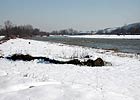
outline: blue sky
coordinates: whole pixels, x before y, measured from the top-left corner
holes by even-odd
[[[140,0],[0,0],[0,25],[2,25],[6,20],[10,20],[15,24],[19,25],[24,24],[31,24],[35,27],[39,28],[46,31],[58,30],[60,29],[73,28],[79,30],[85,31],[90,30],[100,29],[109,27],[122,26],[122,25],[131,23],[140,22]]]

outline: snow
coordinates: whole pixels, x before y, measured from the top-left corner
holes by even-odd
[[[96,67],[79,66],[68,64],[53,64],[39,63],[39,60],[24,62],[26,61],[10,61],[4,58],[0,58],[0,100],[139,100],[140,98],[140,57],[139,55],[123,53],[97,49],[85,48],[77,46],[71,46],[57,43],[45,42],[36,41],[32,40],[18,39],[12,39],[0,45],[0,55],[5,57],[11,55],[15,53],[29,54],[33,56],[43,56],[60,60],[67,60],[75,58],[82,60],[87,60],[83,57],[86,55],[92,56],[91,59],[95,59],[100,56],[104,60],[112,63],[112,66]]]
[[[0,36],[0,40],[5,37],[6,36]]]
[[[76,35],[72,36],[68,36],[68,37],[79,38],[99,38],[112,39],[140,39],[140,35]]]
[[[7,73],[4,71],[0,69],[0,76],[5,76]]]

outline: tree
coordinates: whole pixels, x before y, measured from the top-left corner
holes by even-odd
[[[62,35],[64,35],[68,34],[68,30],[64,29],[65,30],[61,30],[58,32]]]
[[[12,22],[8,20],[4,22],[4,25],[6,30],[12,28],[13,26]]]
[[[71,28],[67,30],[68,32],[68,34],[73,35],[78,33],[78,31]]]
[[[33,30],[33,26],[29,24],[28,25],[24,25],[23,28],[29,30]]]
[[[55,30],[51,32],[51,35],[58,35],[60,33],[56,30]]]

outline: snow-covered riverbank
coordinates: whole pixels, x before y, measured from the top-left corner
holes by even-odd
[[[140,35],[74,35],[73,36],[69,36],[67,37],[72,37],[75,38],[73,37],[80,38],[98,38],[111,39],[140,39]]]
[[[73,58],[77,58],[81,60],[86,60],[84,57],[87,55],[89,55],[91,59],[95,60],[97,57],[101,57],[104,60],[112,63],[112,66],[96,67],[79,66],[67,64],[53,64],[39,63],[41,62],[36,60],[27,62],[23,61],[10,61],[4,58],[0,58],[0,100],[139,100],[140,98],[140,66],[139,68],[140,62],[140,56],[133,54],[122,53],[106,50],[95,49],[79,47],[80,46],[71,46],[62,44],[46,42],[41,42],[32,40],[18,39],[14,39],[6,42],[0,45],[0,55],[5,57],[16,53],[27,54],[34,56],[42,56],[62,60],[68,60]]]

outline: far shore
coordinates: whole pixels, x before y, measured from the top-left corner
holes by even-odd
[[[112,39],[140,39],[140,35],[66,35],[67,37],[78,38],[99,38]]]

